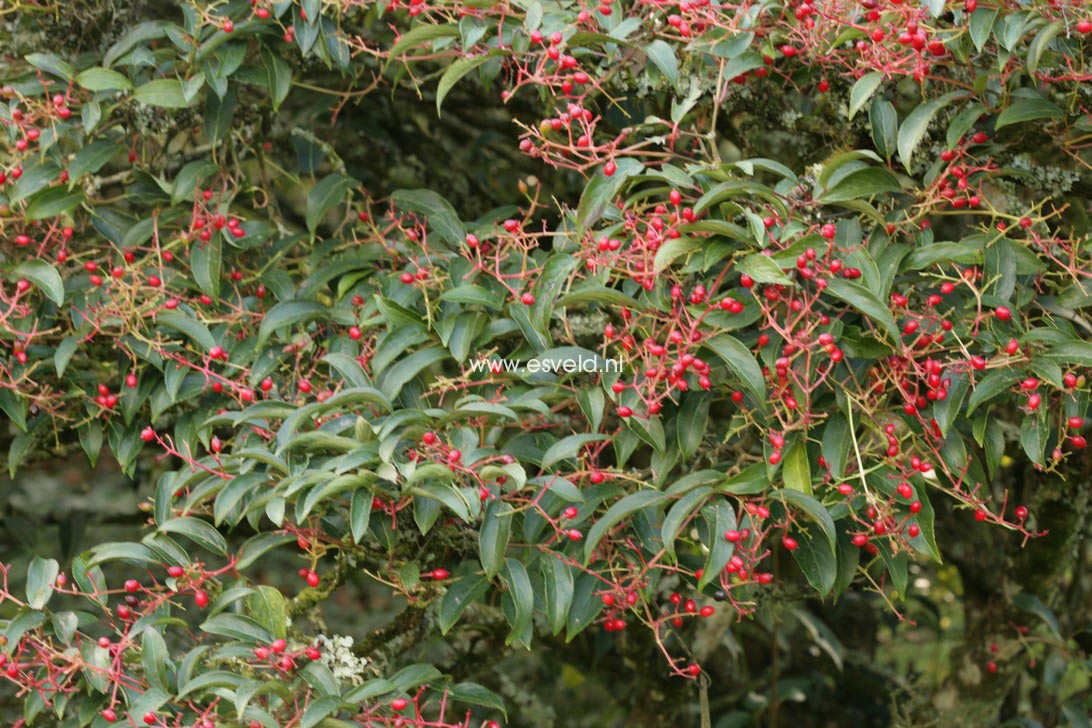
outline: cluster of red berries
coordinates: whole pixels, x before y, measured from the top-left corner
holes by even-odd
[[[287,651],[287,642],[283,639],[276,639],[267,646],[260,646],[254,649],[254,656],[258,661],[269,664],[283,672],[289,672],[295,669],[297,660],[303,657],[311,661],[318,661],[321,657],[321,650],[316,646],[308,646],[293,652]]]

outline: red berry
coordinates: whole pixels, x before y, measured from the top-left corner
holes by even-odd
[[[306,577],[306,580],[309,586],[313,588],[318,587],[321,582],[321,577],[317,573],[313,571],[309,571]]]
[[[405,709],[408,705],[408,701],[403,698],[395,698],[391,703],[392,709],[399,712]]]
[[[442,568],[438,568],[431,571],[431,576],[434,580],[441,581],[445,580],[449,578],[450,574],[447,569]]]
[[[114,723],[117,719],[117,713],[112,709],[106,709],[102,711],[101,715],[104,720],[109,723]]]
[[[285,639],[278,639],[271,643],[270,648],[272,652],[278,654],[283,653],[287,646]]]
[[[126,592],[133,593],[137,592],[140,588],[140,585],[138,581],[134,579],[128,579],[124,584],[124,588]]]
[[[173,578],[179,578],[184,575],[185,571],[182,566],[175,565],[171,565],[167,570],[168,574]]]
[[[202,590],[197,590],[194,595],[195,603],[199,608],[203,608],[207,606],[209,602],[209,597],[207,593]]]
[[[1005,306],[1000,306],[995,309],[995,314],[999,320],[1005,321],[1009,321],[1012,315],[1010,309]]]
[[[522,304],[529,306],[534,304],[536,299],[530,292],[526,292],[522,294],[520,299]]]
[[[785,535],[782,540],[782,544],[786,550],[793,551],[798,548],[798,543],[793,537]]]

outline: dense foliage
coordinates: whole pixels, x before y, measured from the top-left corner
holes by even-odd
[[[699,725],[1087,725],[1092,698],[1086,425],[1091,361],[1092,10],[1067,0],[680,0],[445,0],[126,3],[16,0],[0,7],[4,53],[0,113],[0,394],[8,468],[0,609],[0,714],[5,725],[296,726]],[[57,485],[57,464],[85,456],[93,469]]]

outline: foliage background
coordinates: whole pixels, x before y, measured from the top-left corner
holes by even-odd
[[[621,1],[581,22],[576,2],[444,3],[391,7],[373,2],[275,2],[264,19],[247,3],[86,3],[3,4],[3,228],[6,450],[1,547],[9,594],[23,601],[27,574],[55,558],[67,574],[100,560],[115,615],[127,577],[149,582],[141,629],[165,634],[169,673],[162,681],[136,656],[119,669],[137,681],[118,698],[138,725],[148,705],[162,724],[284,725],[299,712],[307,725],[394,725],[390,701],[427,683],[428,715],[445,688],[460,682],[475,726],[493,718],[514,726],[739,725],[1088,725],[1091,594],[1087,450],[1073,447],[1064,422],[1087,409],[1090,156],[1088,41],[1080,2],[879,3],[880,20],[867,20],[868,3],[822,2],[817,32],[796,3],[693,4],[695,15],[713,18],[691,38],[668,21],[678,6]],[[845,375],[853,406],[826,384],[814,391],[806,424],[787,407],[772,375],[753,380],[737,352],[716,362],[710,399],[673,391],[658,436],[619,416],[612,391],[596,382],[510,382],[506,401],[526,404],[513,419],[451,395],[470,354],[492,348],[519,358],[559,345],[601,349],[605,321],[621,326],[621,308],[653,312],[634,330],[662,338],[672,307],[669,286],[703,284],[747,303],[739,319],[711,318],[706,335],[731,332],[769,373],[777,357],[755,343],[786,310],[739,285],[739,271],[768,286],[796,280],[796,256],[822,243],[824,223],[838,226],[831,245],[865,271],[865,289],[813,304],[837,319],[848,373],[863,373],[912,348],[885,320],[938,322],[923,304],[928,285],[984,269],[983,283],[944,308],[966,346],[938,346],[928,354],[968,381],[967,353],[983,354],[1002,378],[973,380],[941,417],[950,435],[935,442],[897,392],[871,400]],[[455,493],[491,487],[496,503],[526,504],[484,467],[513,456],[525,478],[559,470],[579,486],[582,530],[629,492],[663,491],[696,472],[710,503],[772,508],[771,552],[761,568],[776,577],[742,617],[695,576],[718,533],[680,529],[678,559],[638,589],[651,617],[605,633],[593,598],[576,625],[544,608],[539,565],[517,539],[491,556],[480,537],[491,516],[443,495],[444,515],[412,487],[411,450],[429,430],[464,450]],[[819,461],[859,438],[868,464],[885,463],[883,425],[898,420],[901,452],[931,458],[946,471],[933,483],[914,475],[915,498],[930,489],[939,563],[926,542],[899,537],[902,560],[861,559],[843,536],[830,554],[854,554],[848,574],[803,565],[777,544],[788,527],[810,548],[824,536],[770,493],[804,492],[847,533],[872,524],[860,495],[842,499],[833,486],[858,472],[825,473]],[[0,714],[5,725],[103,725],[108,700],[81,645],[127,633],[91,599],[58,593],[48,600],[49,622],[16,635],[19,616],[42,611],[0,602],[12,653],[25,663],[0,686]],[[625,214],[645,220],[678,189],[720,229],[684,228],[689,245],[647,258],[662,277],[646,295],[621,263],[600,277],[567,268],[556,282],[519,274],[592,257],[599,235],[644,239]],[[256,639],[198,627],[214,612],[264,616],[300,650],[321,634],[353,637],[357,679],[247,667]],[[597,114],[591,152],[538,124],[573,110],[531,32],[560,32],[593,81],[574,95]],[[172,591],[161,564],[205,562],[214,570],[257,534],[274,532],[278,507],[291,537],[243,570],[210,577],[213,608],[202,613],[185,583],[173,608],[154,600]],[[594,569],[622,582],[633,560],[652,552],[626,541],[660,529],[662,502],[608,533]],[[233,679],[185,691],[181,661],[198,642],[217,645],[196,670],[279,684],[243,717],[228,709],[242,686]],[[676,590],[718,609],[665,638],[676,669],[700,662],[699,680],[675,676],[650,629]],[[318,410],[316,435],[288,448],[264,434],[318,399],[298,386],[306,377],[316,394],[350,389],[358,395]],[[467,281],[466,231],[496,246],[507,278],[478,275],[479,290],[438,299]],[[915,21],[946,44],[923,84],[895,31]],[[445,591],[483,571],[494,583],[450,630],[440,629]],[[953,207],[941,188],[949,149],[958,148],[981,207]],[[805,477],[769,467],[771,432],[802,444]],[[302,517],[298,505],[334,474],[365,467],[380,475],[316,497]],[[391,530],[377,508],[356,534],[357,492],[365,489],[401,512]],[[33,689],[50,653],[76,665],[57,691]],[[581,445],[544,464],[550,445],[589,431],[610,434],[611,447]],[[534,609],[512,602],[518,571],[504,555],[530,563]],[[199,239],[215,212],[242,220],[242,234]],[[544,548],[581,560],[583,549],[539,524]],[[233,492],[214,473],[263,473],[270,479]],[[871,24],[892,29],[878,52],[854,50]],[[859,417],[841,439],[824,435],[836,410]],[[284,598],[270,618],[251,597],[264,585]],[[394,411],[428,410],[382,432],[383,402]],[[397,684],[378,682],[413,664],[436,668]],[[1038,377],[1044,402],[1032,409],[1019,380]],[[399,282],[425,259],[432,275],[420,288]],[[951,478],[965,455],[983,491]],[[443,357],[406,369],[412,351],[443,350]],[[890,492],[871,504],[904,515],[906,505]],[[100,383],[119,396],[117,411],[95,402]],[[700,427],[682,436],[684,413],[704,408]],[[601,470],[624,476],[600,491],[589,477]],[[54,614],[77,614],[78,634],[69,636]],[[718,183],[740,183],[739,193],[704,197]],[[314,567],[324,581],[312,589],[295,574]],[[1003,304],[1015,311],[1011,325],[989,314]],[[778,252],[776,271],[748,254]],[[148,638],[135,638],[130,655],[151,654]],[[43,131],[29,148],[18,148],[30,125]],[[536,81],[503,100],[500,92],[531,76]],[[433,498],[450,479],[427,473]],[[451,569],[450,583],[426,578],[433,568]],[[1031,510],[1030,525],[1011,515],[1015,503]],[[379,457],[393,431],[398,457]],[[1021,340],[1017,357],[1001,353],[1011,337]],[[494,397],[479,380],[465,391]],[[551,520],[567,504],[546,500]],[[217,525],[212,537],[188,517]],[[297,526],[313,541],[296,549]],[[887,303],[900,290],[912,304]]]

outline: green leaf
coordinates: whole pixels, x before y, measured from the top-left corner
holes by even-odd
[[[206,620],[199,628],[206,633],[223,636],[250,643],[267,645],[274,640],[272,633],[252,618],[243,615],[223,613]]]
[[[680,530],[698,508],[702,506],[712,493],[712,488],[704,485],[691,491],[675,502],[667,512],[661,528],[661,539],[667,552],[671,557],[675,557],[675,541]]]
[[[566,625],[566,642],[570,642],[581,632],[589,626],[604,607],[601,597],[597,592],[604,586],[597,574],[582,572],[575,582],[573,598]]]
[[[29,221],[34,221],[58,217],[68,213],[84,201],[84,195],[82,190],[69,191],[65,185],[59,185],[42,190],[32,196],[28,201],[24,217]]]
[[[706,505],[702,510],[709,541],[707,545],[709,550],[702,573],[698,583],[699,590],[718,579],[722,571],[734,552],[735,545],[723,537],[728,530],[736,530],[738,526],[737,516],[730,500],[722,497]]]
[[[180,312],[174,311],[162,311],[156,314],[156,323],[163,325],[185,334],[204,351],[207,351],[215,346],[215,341],[205,324]]]
[[[915,108],[903,122],[899,129],[898,138],[898,146],[899,156],[906,168],[910,169],[913,153],[924,137],[930,124],[938,112],[952,101],[957,96],[955,91],[922,104]]]
[[[221,670],[212,670],[214,671],[203,672],[192,679],[184,681],[180,680],[180,687],[177,698],[181,699],[192,693],[205,692],[211,692],[215,688],[235,688],[241,684],[244,678],[236,674]],[[130,712],[134,719],[132,724],[136,725],[136,720],[142,717],[143,713],[134,710]]]
[[[819,526],[822,532],[826,537],[832,555],[836,546],[837,538],[837,530],[831,514],[824,505],[808,494],[799,491],[784,489],[770,492],[769,497],[781,499],[788,506],[792,506],[802,511]]]
[[[934,404],[934,417],[940,430],[942,437],[946,437],[951,427],[960,413],[961,408],[969,388],[969,380],[966,372],[956,372],[951,375],[951,382],[947,389],[947,395],[945,399]]]
[[[453,701],[465,704],[476,705],[500,711],[507,720],[507,713],[503,702],[500,697],[488,689],[476,683],[470,682],[462,682],[448,688],[448,698]]]
[[[1072,339],[1052,346],[1047,353],[1049,357],[1059,360],[1060,364],[1067,365],[1092,366],[1092,341]]]
[[[22,637],[29,631],[36,629],[45,622],[45,613],[35,610],[28,610],[20,612],[8,622],[3,632],[7,640],[2,649],[5,654],[11,654],[20,644]]]
[[[53,559],[44,559],[40,557],[35,557],[28,566],[26,591],[27,595],[27,604],[31,609],[40,610],[47,604],[52,596],[54,584],[59,573],[59,563]]]
[[[100,140],[87,145],[80,150],[68,167],[70,181],[75,181],[87,174],[93,174],[97,172],[116,155],[125,149],[121,145],[111,141]]]
[[[653,264],[653,272],[660,273],[680,257],[702,249],[707,244],[705,240],[698,238],[680,237],[668,239],[656,251]]]
[[[851,200],[870,198],[875,195],[901,191],[901,186],[898,180],[888,169],[880,167],[868,167],[851,172],[841,179],[831,188],[825,191],[822,196],[822,201],[828,203],[843,202]]]
[[[169,690],[167,671],[168,655],[166,644],[163,637],[157,629],[150,628],[143,631],[141,635],[141,658],[144,676],[153,687],[163,690]]]
[[[511,600],[512,614],[505,612],[511,627],[510,633],[506,639],[506,643],[519,642],[529,649],[529,642],[531,634],[531,624],[534,602],[534,594],[528,573],[524,565],[518,560],[511,558],[504,559],[503,580],[507,588],[506,597]]]
[[[270,550],[289,543],[295,543],[297,538],[294,534],[284,533],[261,533],[247,540],[239,550],[239,559],[236,565],[239,570],[244,569],[255,563],[258,559]]]
[[[612,176],[606,176],[601,170],[593,175],[585,186],[577,207],[576,222],[578,228],[583,231],[595,224],[605,213],[628,179],[643,170],[643,165],[635,159],[627,156],[617,160],[617,168]]]
[[[572,434],[554,443],[544,454],[541,465],[542,470],[546,470],[555,464],[563,461],[577,458],[584,446],[590,443],[603,441],[609,439],[607,435],[601,434]]]
[[[970,35],[973,43],[977,51],[981,52],[985,44],[989,37],[999,13],[1000,7],[978,7],[970,16],[969,25]]]
[[[321,723],[340,708],[342,702],[340,696],[328,696],[316,698],[310,702],[300,718],[299,728],[314,728]]]
[[[258,340],[259,344],[266,342],[272,335],[276,331],[308,321],[327,318],[329,314],[329,308],[317,302],[309,301],[287,300],[276,304],[266,313],[259,328]]]
[[[883,80],[883,73],[876,71],[867,74],[858,79],[853,85],[850,90],[849,117],[851,120],[856,114],[868,101],[880,86]]]
[[[742,383],[743,387],[751,396],[758,407],[765,410],[767,406],[765,381],[760,367],[751,351],[735,338],[727,334],[719,334],[704,342],[704,345],[721,357]]]
[[[584,546],[584,564],[589,563],[597,546],[609,530],[626,518],[639,511],[652,510],[667,500],[667,496],[662,492],[647,490],[642,490],[626,496],[615,503],[601,516],[597,519],[589,531]]]
[[[872,138],[876,148],[885,158],[889,159],[896,149],[897,141],[897,113],[892,103],[884,98],[877,97],[869,107],[869,118]]]
[[[274,113],[278,110],[290,91],[292,83],[292,70],[288,63],[278,54],[263,45],[261,49],[261,57],[266,70],[268,86],[270,91]]]
[[[712,397],[707,393],[687,395],[683,398],[679,412],[676,418],[676,429],[680,452],[683,458],[690,458],[696,453],[704,440],[709,421],[709,413]]]
[[[762,55],[756,51],[752,50],[748,50],[733,58],[726,64],[722,73],[722,77],[733,79],[765,65]]]
[[[392,60],[399,57],[403,52],[420,45],[445,38],[459,37],[460,32],[458,26],[454,24],[433,24],[429,23],[418,25],[402,35],[398,39],[390,48],[389,55]]]
[[[480,559],[487,577],[491,579],[497,575],[504,564],[505,554],[510,537],[513,515],[513,511],[510,505],[502,501],[492,501],[483,509],[482,526],[479,535],[479,547]]]
[[[1029,45],[1027,55],[1027,65],[1029,74],[1034,76],[1038,68],[1043,54],[1051,43],[1064,28],[1063,22],[1059,20],[1055,20],[1040,30],[1034,39]]]
[[[565,627],[570,606],[573,600],[574,588],[573,569],[559,557],[551,554],[546,554],[541,561],[540,566],[544,581],[544,599],[546,616],[553,634],[557,635]]]
[[[1063,640],[1060,627],[1057,618],[1052,610],[1044,604],[1040,598],[1033,594],[1027,593],[1020,593],[1012,596],[1012,602],[1017,608],[1037,616],[1044,621],[1056,640]]]
[[[192,200],[198,185],[201,182],[219,171],[219,167],[204,159],[192,161],[186,164],[181,168],[176,176],[171,189],[171,198],[172,204],[179,204],[180,202]]]
[[[841,278],[833,277],[828,281],[827,291],[836,298],[852,306],[880,325],[886,331],[893,341],[899,341],[900,333],[896,322],[888,307],[873,293],[859,284]]]
[[[424,664],[414,664],[401,669],[389,679],[395,692],[406,692],[427,683],[435,682],[444,676],[435,666]]]
[[[350,522],[351,532],[354,543],[360,543],[367,531],[369,523],[374,496],[370,489],[361,489],[353,493],[350,508]]]
[[[87,566],[95,566],[104,562],[114,560],[121,560],[130,561],[141,564],[160,562],[161,558],[156,552],[141,543],[114,542],[93,546],[91,550],[92,557]]]
[[[999,114],[995,123],[995,129],[1000,129],[1006,126],[1042,119],[1056,119],[1064,117],[1064,111],[1053,103],[1041,98],[1024,98],[1016,101],[1005,109]]]
[[[54,353],[54,362],[55,368],[59,377],[63,375],[72,357],[80,345],[82,340],[79,336],[69,336],[61,341]]]
[[[133,89],[133,85],[127,77],[114,70],[101,67],[93,67],[79,73],[75,79],[77,84],[93,92],[112,90],[117,91],[127,91]]]
[[[472,574],[464,577],[448,588],[441,602],[439,614],[439,625],[442,633],[446,634],[456,622],[464,610],[473,603],[481,599],[489,589],[490,582],[486,577],[476,574]]]
[[[164,37],[170,24],[159,21],[146,21],[135,25],[124,33],[107,51],[103,58],[104,65],[108,67],[139,44]]]
[[[159,531],[169,533],[176,533],[184,536],[203,548],[214,553],[225,555],[227,551],[227,543],[225,538],[210,524],[200,519],[189,516],[184,516],[169,520],[159,526]]]
[[[926,269],[940,262],[973,264],[982,262],[982,247],[971,243],[935,242],[930,244],[917,247],[904,258],[899,266],[900,272]]]
[[[195,281],[202,290],[214,299],[218,299],[220,294],[222,255],[222,245],[221,240],[218,236],[206,243],[198,242],[191,247],[190,254],[190,262]]]
[[[26,56],[25,60],[32,65],[40,70],[68,81],[72,80],[76,74],[75,70],[72,65],[65,61],[55,54],[51,53],[33,53]]]
[[[134,99],[149,106],[164,108],[185,108],[189,106],[192,100],[187,98],[181,81],[173,78],[165,78],[150,81],[136,88],[133,95]]]
[[[798,547],[791,553],[809,583],[822,595],[826,595],[833,589],[838,573],[838,565],[834,549],[830,546],[814,526],[809,525],[802,529],[801,537],[797,539]]]
[[[806,443],[802,440],[796,440],[789,448],[785,454],[782,466],[782,472],[786,488],[794,490],[809,495],[813,492],[812,487],[810,466]]]
[[[465,242],[466,230],[453,207],[444,197],[430,190],[413,190],[399,189],[392,192],[391,199],[396,208],[426,216],[429,227],[451,245],[460,246]]]
[[[784,272],[781,266],[770,257],[759,253],[753,253],[736,262],[736,267],[740,272],[749,276],[759,283],[764,283],[788,285],[792,285],[792,281]]]
[[[842,478],[853,434],[849,430],[848,422],[843,414],[836,412],[829,419],[823,433],[822,444],[822,453],[832,477],[838,479]]]
[[[1020,429],[1020,442],[1025,452],[1033,463],[1040,465],[1044,464],[1044,455],[1049,432],[1045,425],[1036,416],[1028,416],[1023,419]]]
[[[277,638],[285,638],[287,626],[286,600],[282,593],[274,587],[265,585],[259,585],[254,592],[246,597],[247,610],[256,622]]]
[[[674,87],[678,88],[680,79],[677,60],[673,47],[664,40],[658,39],[645,46],[643,50],[655,66]]]
[[[436,102],[437,114],[440,115],[443,101],[451,90],[461,79],[496,55],[496,50],[486,54],[457,60],[448,67],[439,80],[436,93]]]
[[[338,173],[333,173],[325,177],[314,186],[308,194],[306,206],[306,225],[313,237],[318,226],[326,213],[338,206],[342,202],[349,191],[359,185],[359,181],[344,174]]]
[[[49,299],[59,306],[64,304],[64,284],[59,274],[53,265],[39,259],[26,260],[14,269],[14,276],[27,279],[46,295]]]

